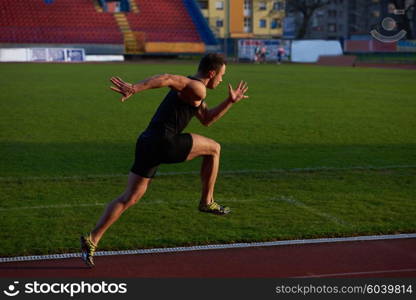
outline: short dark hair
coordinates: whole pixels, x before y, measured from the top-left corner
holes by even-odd
[[[209,74],[207,73],[212,70],[218,71],[221,69],[222,65],[226,65],[226,61],[222,55],[215,53],[209,53],[204,56],[200,61],[198,69],[198,72],[205,74]]]

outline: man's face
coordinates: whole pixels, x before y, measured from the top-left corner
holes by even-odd
[[[207,88],[214,89],[222,82],[222,78],[225,73],[226,69],[226,65],[222,65],[222,66],[219,71],[211,71],[210,76],[210,80],[208,83]]]

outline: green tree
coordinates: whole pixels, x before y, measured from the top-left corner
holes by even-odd
[[[287,0],[288,12],[300,13],[302,15],[302,19],[300,27],[297,33],[297,39],[301,39],[304,38],[307,32],[307,29],[311,19],[316,10],[325,6],[329,4],[329,0]]]

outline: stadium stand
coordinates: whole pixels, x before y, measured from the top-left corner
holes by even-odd
[[[78,0],[56,0],[48,5],[44,0],[2,0],[0,3],[0,25],[1,29],[0,40],[1,43],[63,43],[67,44],[76,43],[78,44],[83,43],[123,44],[123,37],[114,18],[111,14],[98,13],[95,8],[92,1]]]
[[[146,52],[205,52],[205,46],[191,17],[182,0],[154,0],[150,1],[144,0],[130,0],[136,2],[139,10],[139,17],[133,13],[127,13],[126,15],[131,28],[134,32],[145,32],[146,46]]]
[[[132,11],[124,13],[105,13],[98,5],[96,0],[56,0],[52,1],[38,0],[0,0],[0,44],[7,44],[101,44],[108,44],[125,46],[125,53],[157,53],[168,52],[201,53],[205,51],[205,41],[215,45],[216,41],[200,13],[195,17],[190,17],[195,8],[189,0],[129,0]]]

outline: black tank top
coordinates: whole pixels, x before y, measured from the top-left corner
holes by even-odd
[[[177,91],[171,89],[165,97],[155,113],[146,130],[142,133],[142,137],[171,136],[182,132],[195,114],[199,107],[194,107],[180,99]],[[189,75],[188,78],[195,80],[200,80]]]

